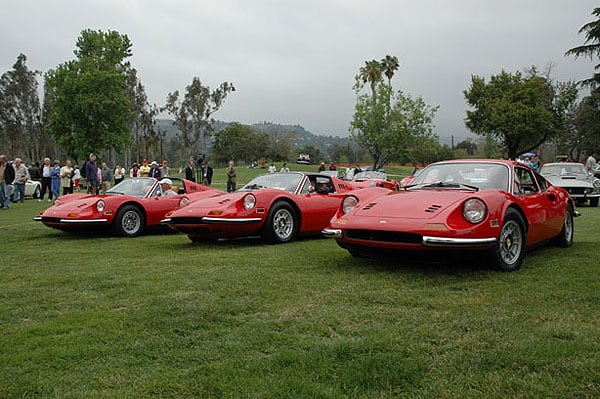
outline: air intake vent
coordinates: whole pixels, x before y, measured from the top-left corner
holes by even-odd
[[[438,211],[441,207],[441,205],[430,205],[429,207],[425,209],[425,212],[434,213]]]
[[[364,210],[369,210],[373,208],[376,204],[376,202],[373,202],[366,204],[363,209]]]

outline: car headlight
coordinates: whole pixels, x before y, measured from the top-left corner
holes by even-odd
[[[254,195],[250,194],[248,194],[244,197],[243,201],[243,205],[245,210],[249,210],[255,207],[256,203],[256,199]]]
[[[105,202],[103,200],[99,200],[96,204],[96,208],[98,212],[102,213],[104,211],[105,207]]]
[[[486,217],[487,213],[487,208],[485,204],[481,199],[473,198],[466,201],[463,207],[463,217],[469,222],[473,224],[480,223]]]
[[[596,190],[600,189],[600,179],[594,179],[593,184],[593,185]]]
[[[343,213],[346,214],[356,207],[359,203],[358,199],[354,196],[347,196],[342,202],[342,208],[341,208]]]

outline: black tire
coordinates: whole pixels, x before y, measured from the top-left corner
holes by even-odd
[[[592,198],[588,201],[590,201],[590,206],[593,207],[598,207],[599,203],[599,198]]]
[[[491,251],[490,255],[492,266],[497,270],[508,272],[514,271],[519,269],[522,263],[525,254],[526,238],[526,233],[525,224],[520,214],[515,209],[509,209],[506,213],[498,241]]]
[[[556,238],[556,245],[563,247],[569,247],[573,245],[574,226],[573,209],[569,204],[561,232]]]
[[[36,185],[36,187],[34,191],[32,196],[34,199],[38,199],[40,198],[41,190],[39,185]]]
[[[128,237],[134,237],[140,235],[144,231],[145,225],[145,217],[142,211],[137,206],[131,205],[125,205],[118,211],[113,224],[116,233],[121,236]]]
[[[273,204],[266,222],[263,228],[263,237],[266,242],[271,243],[281,243],[288,242],[295,238],[298,230],[298,219],[294,210],[288,203],[279,201]]]

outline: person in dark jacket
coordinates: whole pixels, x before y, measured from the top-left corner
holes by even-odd
[[[185,170],[185,177],[186,179],[194,182],[196,181],[195,176],[194,166],[194,162],[193,160],[189,160],[188,165]]]
[[[89,158],[85,165],[87,185],[87,191],[89,194],[96,195],[98,194],[99,187],[98,172],[98,167],[96,161],[96,156],[92,153]]]
[[[10,184],[14,181],[15,177],[15,171],[12,165],[8,163],[5,155],[0,155],[0,208],[8,211],[10,204]]]
[[[207,161],[203,163],[202,168],[202,184],[209,186],[211,185],[213,174],[213,168],[209,165],[208,161]]]

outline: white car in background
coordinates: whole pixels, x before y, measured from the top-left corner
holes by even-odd
[[[25,185],[25,197],[31,197],[35,199],[40,198],[41,190],[41,182],[28,179]],[[15,202],[20,199],[14,197],[15,192],[14,185],[10,185],[10,195],[11,201]]]
[[[572,162],[558,162],[554,163],[547,163],[542,166],[539,173],[555,186],[564,188],[575,201],[579,205],[583,204],[589,200],[590,206],[594,207],[598,207],[600,196],[600,180],[592,174],[588,172],[583,164]]]

